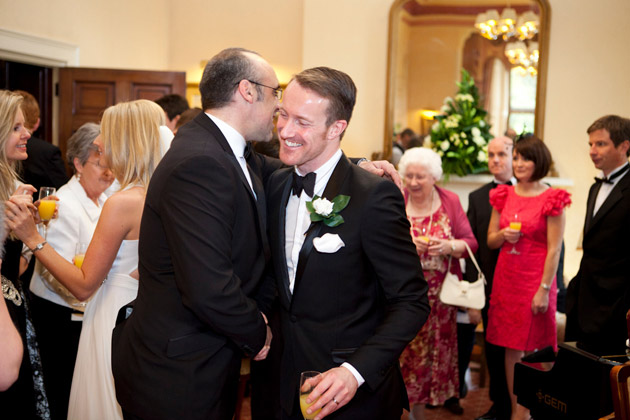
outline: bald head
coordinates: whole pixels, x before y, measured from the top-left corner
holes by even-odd
[[[488,145],[488,168],[492,175],[500,182],[507,182],[512,176],[512,160],[513,140],[510,138],[505,136],[501,136],[492,139]]]

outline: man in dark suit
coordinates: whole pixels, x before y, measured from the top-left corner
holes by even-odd
[[[281,160],[290,167],[275,172],[268,182],[269,231],[280,305],[284,349],[279,373],[281,386],[280,395],[283,414],[287,419],[302,419],[298,402],[298,385],[301,371],[314,370],[323,372],[323,377],[309,397],[312,413],[322,408],[316,419],[329,415],[335,419],[398,419],[408,402],[398,362],[399,355],[425,322],[430,310],[426,296],[427,288],[416,251],[411,239],[402,196],[394,184],[363,171],[350,163],[340,149],[340,141],[350,119],[355,102],[356,88],[349,76],[333,69],[319,67],[297,74],[289,84],[279,112],[278,127]],[[344,195],[350,199],[344,207]],[[328,206],[339,201],[331,211]],[[312,210],[310,218],[307,201]]]
[[[582,241],[583,255],[578,273],[569,284],[567,295],[567,323],[565,340],[577,341],[580,346],[597,353],[623,354],[627,333],[625,317],[630,307],[630,255],[628,244],[630,236],[630,172],[628,164],[628,156],[630,152],[630,120],[614,115],[608,115],[597,120],[588,128],[590,156],[596,168],[602,172],[596,183],[591,186],[588,197],[587,210]]]
[[[483,327],[487,326],[489,302],[491,293],[493,276],[500,249],[494,250],[489,249],[487,243],[487,234],[492,208],[489,201],[489,192],[500,184],[515,183],[512,170],[512,156],[513,142],[511,138],[503,136],[492,139],[488,145],[488,169],[494,177],[493,181],[470,193],[467,215],[474,235],[479,245],[478,251],[475,255],[487,282],[485,290],[486,304],[482,310]],[[509,420],[511,413],[511,402],[507,387],[505,369],[505,348],[485,342],[485,356],[487,361],[490,383],[489,395],[494,404],[488,412],[479,417],[478,420],[489,420],[494,419]],[[465,278],[469,281],[476,281],[478,273],[471,260],[467,260]]]
[[[268,141],[272,138],[273,120],[281,90],[272,67],[259,55],[250,51],[232,48],[222,51],[207,64],[200,85],[204,112],[179,130],[169,150],[154,173],[147,193],[139,240],[139,289],[132,315],[115,328],[113,339],[113,369],[118,399],[126,419],[231,419],[234,413],[241,360],[243,356],[263,358],[268,350],[270,338],[266,321],[255,301],[269,252],[266,234],[265,197],[262,180],[267,173],[278,167],[255,153],[250,154],[246,142],[251,140]]]
[[[28,158],[23,161],[23,179],[25,183],[33,185],[39,191],[40,186],[51,186],[58,189],[68,181],[68,177],[64,163],[59,148],[48,142],[35,136],[31,136],[27,143],[27,150]],[[15,92],[24,97],[22,108],[25,118],[25,126],[31,133],[35,133],[39,127],[40,123],[40,109],[37,101],[29,92],[19,90]],[[34,197],[37,198],[37,192]]]

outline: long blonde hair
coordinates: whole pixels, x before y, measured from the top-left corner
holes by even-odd
[[[153,173],[161,157],[160,146],[159,126],[164,124],[165,120],[164,112],[156,103],[146,100],[135,100],[135,101],[119,103],[106,109],[101,122],[101,132],[105,155],[109,163],[112,172],[121,185],[121,189],[133,184],[137,184],[146,188]]]
[[[6,146],[14,127],[16,117],[24,98],[20,95],[6,90],[0,90],[0,202],[7,201],[14,192],[16,183],[19,179],[16,171],[17,165],[17,161],[10,161],[7,157]]]

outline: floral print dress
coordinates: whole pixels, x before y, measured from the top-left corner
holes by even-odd
[[[400,358],[401,367],[409,399],[410,404],[422,404],[441,405],[449,398],[459,396],[459,381],[458,377],[456,308],[442,303],[439,299],[439,294],[448,266],[448,258],[443,256],[431,257],[426,254],[419,255],[423,266],[423,274],[429,286],[428,295],[431,311],[427,321],[417,335],[405,349]],[[444,207],[440,206],[431,217],[409,217],[414,235],[418,236],[422,231],[428,236],[446,239],[451,238],[451,223]],[[459,263],[456,258],[451,263]]]

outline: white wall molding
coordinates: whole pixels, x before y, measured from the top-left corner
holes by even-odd
[[[75,45],[53,40],[7,30],[0,28],[0,57],[4,59],[38,65],[53,67],[79,66],[79,47]]]

